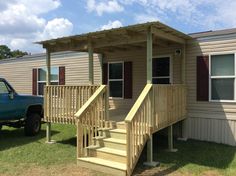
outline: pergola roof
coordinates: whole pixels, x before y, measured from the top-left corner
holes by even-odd
[[[146,42],[147,38],[147,32],[149,31],[153,34],[154,38],[153,43],[161,44],[167,42],[167,41],[181,44],[185,44],[186,40],[192,39],[191,37],[168,26],[162,23],[158,22],[151,22],[147,23],[134,25],[118,28],[107,30],[100,31],[77,35],[48,40],[36,42],[38,44],[42,44],[44,48],[48,49],[52,52],[64,51],[68,50],[75,51],[88,51],[88,48],[91,47],[93,48],[94,52],[102,53],[105,49],[113,47],[117,49],[124,49],[131,46],[136,47],[141,47],[136,44],[140,44]]]

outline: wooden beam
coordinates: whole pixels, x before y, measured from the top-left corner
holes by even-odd
[[[185,44],[186,42],[185,40],[170,33],[162,31],[162,30],[155,28],[157,27],[152,27],[151,30],[154,35],[160,38],[166,39],[177,43]]]
[[[88,50],[88,46],[87,42],[83,41],[77,42],[79,41],[73,40],[72,39],[69,43],[65,43],[59,42],[61,43],[57,42],[56,44],[44,46],[44,48],[46,48],[50,49],[51,52],[69,51],[86,51]]]
[[[113,41],[106,41],[102,40],[95,42],[94,43],[93,47],[96,48],[110,47],[115,46],[123,45],[127,45],[135,43],[139,43],[144,42],[146,41],[146,37],[144,36],[134,36],[136,37],[125,38],[125,39],[121,37],[119,40]]]
[[[46,84],[48,87],[51,83],[51,54],[49,49],[46,49],[46,69],[47,67],[46,74]],[[47,143],[51,143],[51,124],[52,123],[48,122],[46,128],[46,141]]]
[[[90,42],[88,46],[89,46],[88,52],[89,56],[89,82],[92,86],[94,83],[94,71],[93,66],[94,68],[94,64],[93,61],[94,63],[93,52],[93,48],[91,42]]]
[[[152,40],[152,35],[150,27],[149,30],[147,32],[147,62],[146,60],[147,64],[147,71],[146,69],[147,75],[147,84],[152,84],[152,56],[153,58],[152,54],[153,56],[152,43],[153,45]]]
[[[103,77],[103,75],[102,77],[103,73],[103,63],[104,55],[102,54],[100,54],[98,55],[100,67],[100,83],[102,86],[103,80],[102,81]]]
[[[51,71],[51,54],[48,48],[46,51],[46,66],[47,70],[46,75],[46,85],[50,85],[51,83],[51,77],[50,79]]]

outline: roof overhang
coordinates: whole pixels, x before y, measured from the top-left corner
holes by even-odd
[[[170,42],[181,44],[185,44],[187,40],[192,39],[191,37],[168,26],[159,22],[150,22],[148,23],[140,24],[129,26],[113,29],[94,32],[66,37],[37,42],[37,44],[42,44],[44,49],[45,48],[51,51],[49,52],[70,51],[77,51],[86,52],[92,46],[94,52],[101,53],[106,49],[108,49],[112,47],[118,50],[124,50],[131,46],[139,48],[141,46],[136,44],[146,43],[147,39],[147,32],[150,31],[153,35],[153,43],[164,44]]]

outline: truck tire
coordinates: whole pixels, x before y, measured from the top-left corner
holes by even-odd
[[[34,136],[38,134],[40,132],[41,128],[41,119],[40,115],[36,113],[32,113],[31,115],[30,113],[26,120],[24,130],[26,136]]]

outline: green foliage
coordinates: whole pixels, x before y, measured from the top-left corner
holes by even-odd
[[[12,54],[10,48],[9,48],[5,45],[0,45],[0,59],[3,59],[12,57]]]
[[[19,50],[15,50],[11,51],[11,50],[8,46],[4,45],[0,45],[0,60],[3,59],[5,59],[13,57],[21,57],[25,55],[29,55],[27,54],[29,53],[25,52]]]

